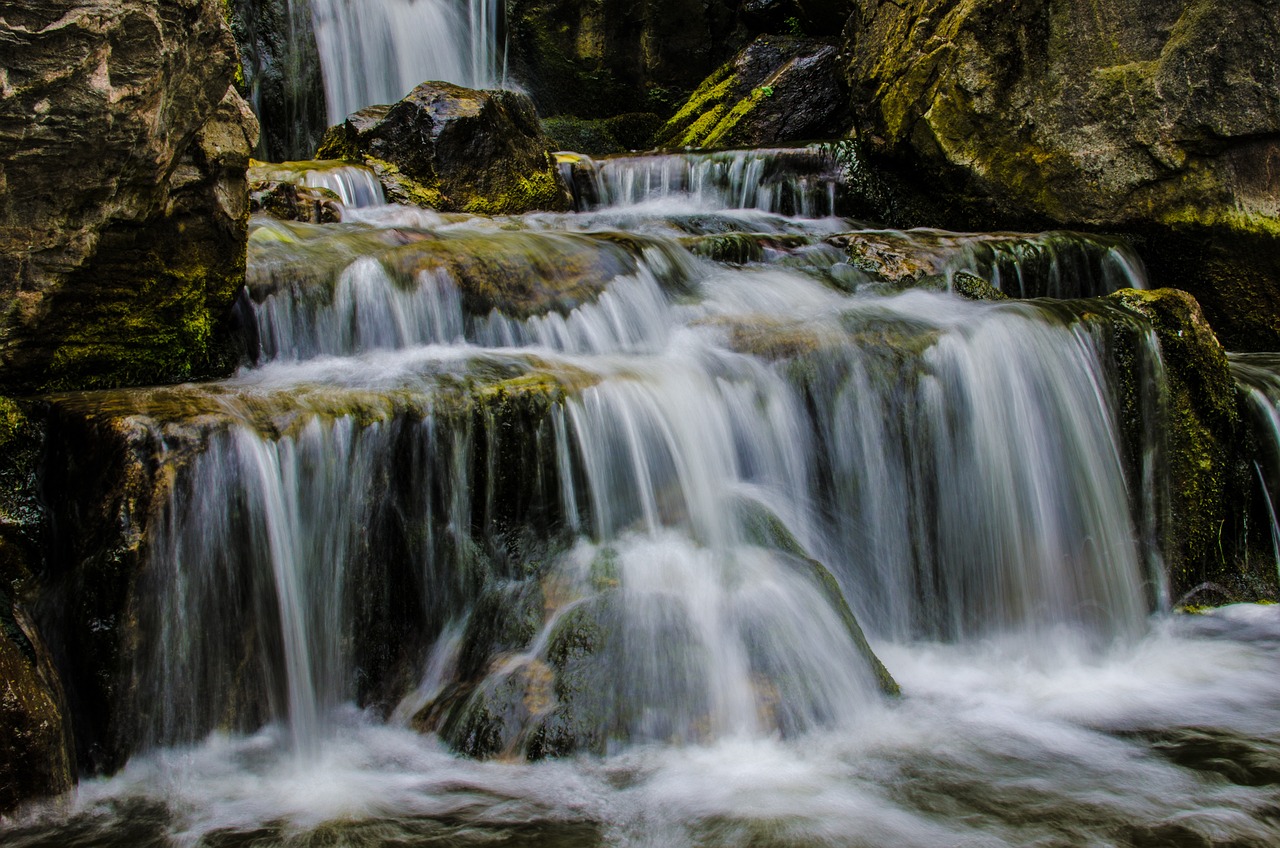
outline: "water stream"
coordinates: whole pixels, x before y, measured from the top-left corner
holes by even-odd
[[[119,775],[83,781],[75,796],[0,825],[6,845],[686,845],[729,846],[1275,845],[1280,839],[1280,611],[1238,606],[1195,617],[1168,614],[1161,573],[1161,354],[1148,325],[1106,301],[1070,299],[1143,283],[1140,264],[1116,244],[1077,235],[890,233],[834,217],[836,188],[820,156],[759,152],[578,162],[579,213],[491,220],[376,204],[350,206],[341,225],[254,220],[249,259],[253,362],[220,384],[77,397],[88,408],[120,408],[157,435],[170,493],[141,521],[149,543],[119,743],[134,753]],[[913,245],[940,273],[890,284],[850,259],[846,235]],[[966,301],[947,287],[962,269],[1014,294],[1064,295],[1064,299]],[[1143,398],[1138,426],[1119,414],[1126,386]],[[1130,352],[1134,374],[1117,369],[1118,347]]]

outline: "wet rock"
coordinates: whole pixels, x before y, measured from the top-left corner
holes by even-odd
[[[377,172],[389,201],[415,204],[441,210],[489,214],[518,214],[535,210],[568,211],[572,200],[550,153],[551,141],[543,134],[531,101],[524,95],[508,91],[479,91],[441,82],[425,82],[396,104],[361,109],[325,134],[317,158],[362,162]]]
[[[365,456],[386,488],[359,526],[341,573],[354,622],[348,644],[354,671],[343,696],[386,712],[412,688],[422,653],[457,610],[475,602],[482,590],[513,578],[561,533],[558,472],[551,444],[550,415],[585,375],[568,373],[565,381],[529,360],[469,363],[456,373],[433,373],[384,390],[311,384],[258,393],[217,383],[57,394],[44,399],[49,448],[40,471],[43,486],[61,495],[42,504],[58,533],[44,545],[35,617],[63,682],[79,767],[90,773],[113,771],[142,746],[195,741],[217,727],[247,732],[276,717],[283,693],[271,689],[282,660],[272,617],[260,618],[260,603],[276,604],[269,573],[251,539],[258,531],[242,486],[219,487],[218,502],[235,505],[229,510],[200,511],[199,475],[237,461],[232,432],[298,445],[306,431],[331,434],[337,449],[358,449],[360,434],[385,433],[368,445],[388,448]],[[158,676],[174,672],[156,635],[165,632],[170,569],[179,561],[192,573],[217,574],[238,586],[244,602],[227,605],[223,585],[193,587],[193,601],[209,605],[200,621],[200,670],[191,689],[166,689]],[[226,542],[215,551],[173,547],[184,525],[195,540],[210,532]],[[192,698],[186,706],[155,703],[160,696]],[[423,588],[422,563],[434,563],[429,592]],[[459,500],[448,487],[455,483],[473,494]],[[436,480],[428,493],[420,480]],[[358,438],[344,444],[344,431]]]
[[[836,46],[818,39],[787,36],[761,36],[710,75],[657,134],[657,144],[670,147],[748,147],[838,137],[848,129],[847,97]]]
[[[220,0],[180,3],[134,0],[111,4],[47,0],[6,11],[0,31],[6,54],[6,82],[0,89],[0,151],[5,189],[0,208],[0,383],[19,389],[172,381],[231,367],[225,332],[229,307],[243,280],[248,205],[244,174],[258,126],[246,104],[231,87],[236,51]]]
[[[329,189],[316,187],[300,186],[294,183],[266,180],[251,182],[249,186],[250,212],[255,213],[265,213],[276,219],[316,223],[334,223],[342,220],[342,209],[339,196]]]
[[[13,401],[0,397],[0,813],[8,812],[28,798],[65,792],[71,788],[73,771],[70,741],[66,736],[61,683],[21,596],[30,595],[34,576],[41,566],[41,545],[45,537],[45,515],[40,503],[36,471],[43,448],[43,430]]]
[[[874,0],[861,4],[848,23],[844,44],[857,132],[872,152],[909,181],[932,208],[929,224],[949,227],[1104,226],[1140,234],[1156,283],[1184,288],[1200,299],[1211,322],[1233,349],[1278,349],[1280,345],[1280,191],[1273,175],[1280,160],[1280,24],[1270,3],[1254,0],[1225,7],[1202,0],[1180,0],[1155,7],[1126,0],[1034,0],[1013,6],[993,0],[962,4],[923,0],[901,3]]]
[[[0,628],[0,813],[11,811],[22,802],[31,798],[68,792],[72,786],[72,761],[64,727],[60,684],[44,649],[25,630],[14,625],[15,619],[25,621],[25,615],[19,609],[16,616],[4,609],[0,622],[10,624],[10,628]]]
[[[1007,300],[1008,296],[981,277],[967,272],[958,272],[953,277],[951,282],[953,291],[965,298],[972,300],[993,301]]]
[[[939,230],[918,229],[910,230],[865,230],[828,237],[827,243],[846,251],[851,266],[874,281],[899,288],[925,286],[960,289],[955,280],[961,271],[969,275],[963,295],[985,294],[977,299],[991,299],[986,288],[974,288],[975,277],[990,289],[1005,296],[1064,298],[1098,296],[1142,282],[1141,265],[1132,248],[1122,239],[1065,232],[1027,233],[958,233]]]
[[[314,151],[328,125],[319,55],[312,26],[310,4],[285,0],[230,0],[231,25],[239,52],[242,71],[237,84],[261,122],[262,130],[255,154],[257,158],[272,161],[301,159]]]
[[[1148,320],[1160,344],[1166,375],[1167,466],[1171,488],[1165,557],[1175,599],[1204,582],[1235,583],[1234,573],[1247,566],[1243,560],[1237,562],[1229,548],[1234,534],[1228,524],[1239,519],[1237,509],[1248,483],[1240,479],[1234,456],[1239,425],[1236,391],[1225,352],[1192,295],[1169,288],[1149,291],[1123,290],[1106,299]]]

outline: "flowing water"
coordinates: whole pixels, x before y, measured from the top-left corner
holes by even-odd
[[[74,797],[25,812],[0,830],[8,845],[690,845],[727,846],[1277,845],[1280,834],[1280,610],[1239,606],[1200,616],[1170,615],[1162,581],[1162,360],[1149,326],[1105,299],[967,301],[948,289],[962,269],[1014,294],[1095,294],[1142,282],[1140,264],[1115,243],[1082,237],[887,232],[832,216],[840,189],[821,156],[808,152],[628,158],[571,164],[581,211],[494,220],[373,204],[349,209],[342,225],[253,222],[247,304],[253,362],[220,384],[55,398],[64,410],[119,415],[154,437],[161,496],[138,528],[148,540],[114,739],[132,758],[115,777],[83,780]],[[849,245],[914,252],[930,273],[886,280]],[[1137,398],[1138,421],[1120,410],[1124,398]]]

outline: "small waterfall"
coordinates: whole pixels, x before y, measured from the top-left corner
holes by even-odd
[[[705,153],[615,156],[595,160],[577,155],[565,162],[567,180],[574,190],[576,208],[580,211],[645,204],[676,204],[706,209],[752,209],[810,218],[835,216],[841,172],[835,158],[817,147],[773,150],[767,149]]]
[[[473,88],[490,88],[502,84],[504,71],[500,61],[499,32],[501,6],[494,0],[468,0],[465,7],[455,0],[294,0],[309,3],[322,67],[329,122],[338,123],[351,113],[370,105],[395,103],[423,80],[441,80]]]
[[[330,190],[337,194],[344,205],[349,208],[363,208],[380,205],[386,203],[381,184],[371,169],[363,166],[344,164],[336,167],[312,168],[307,169],[303,178],[303,185]]]

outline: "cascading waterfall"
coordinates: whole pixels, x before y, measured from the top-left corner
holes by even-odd
[[[558,844],[875,845],[1151,844],[1148,834],[1275,844],[1274,797],[1264,784],[1229,783],[1192,762],[1206,733],[1247,756],[1276,746],[1279,619],[1261,608],[1152,623],[1165,604],[1159,566],[1165,516],[1163,362],[1150,325],[1105,299],[970,302],[931,276],[887,286],[850,261],[845,235],[911,242],[939,269],[980,274],[1012,293],[1099,294],[1144,281],[1130,254],[1103,238],[868,231],[835,216],[839,188],[821,155],[791,152],[619,158],[578,170],[579,213],[489,220],[377,205],[351,209],[340,226],[256,220],[250,241],[248,307],[253,363],[225,382],[73,402],[128,410],[130,426],[155,429],[160,497],[139,533],[148,537],[118,743],[138,753],[121,777],[85,787],[73,813],[47,813],[14,831],[20,839],[66,839],[137,806],[142,833],[191,844],[326,838],[359,842],[505,839]]]

